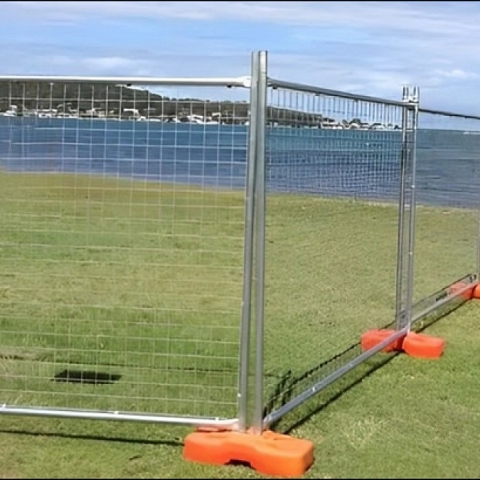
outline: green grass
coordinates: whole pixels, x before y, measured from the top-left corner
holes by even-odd
[[[0,173],[0,403],[230,417],[235,417],[242,291],[243,203],[240,192],[82,176],[9,174]],[[279,406],[291,391],[299,392],[358,352],[354,350],[334,361],[329,360],[356,343],[365,330],[383,326],[394,318],[397,210],[391,205],[298,196],[268,195],[267,222],[265,361],[266,404]],[[427,330],[448,339],[443,359],[431,362],[400,356],[374,358],[283,419],[276,429],[315,441],[316,461],[307,478],[397,477],[478,477],[480,469],[476,454],[480,433],[480,412],[475,376],[480,362],[475,355],[480,335],[476,326],[477,305],[469,303]],[[212,467],[182,461],[182,439],[191,429],[182,427],[0,416],[0,476],[23,478],[203,478],[255,478],[260,476],[244,466]],[[477,213],[467,210],[420,207],[418,217],[415,299],[421,298],[475,270]],[[111,386],[52,382],[55,374],[66,368],[103,371],[122,376]]]

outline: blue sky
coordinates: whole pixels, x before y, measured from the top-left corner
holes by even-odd
[[[1,3],[0,32],[0,75],[21,74],[156,76],[241,76],[249,74],[251,51],[261,49],[269,51],[269,75],[276,78],[399,100],[403,84],[420,85],[423,106],[480,115],[480,54],[480,2],[287,2],[206,2],[130,1],[78,2],[6,2]]]

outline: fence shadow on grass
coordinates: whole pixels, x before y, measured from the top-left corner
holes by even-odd
[[[400,352],[386,354],[379,353],[355,368],[340,379],[320,392],[314,400],[306,403],[269,427],[278,431],[288,434],[302,425],[342,396],[395,358]],[[316,383],[340,366],[357,356],[361,347],[359,342],[352,345],[347,349],[337,355],[298,375],[293,375],[292,371],[287,371],[278,381],[264,408],[264,417],[269,413],[283,406],[302,392],[310,388]],[[411,329],[417,332],[421,332],[456,310],[464,304],[466,300],[458,298],[435,310],[429,315],[415,323]],[[393,321],[381,328],[391,328],[394,324]]]
[[[174,438],[152,439],[136,437],[132,437],[127,434],[124,436],[111,436],[107,434],[103,435],[98,434],[79,434],[50,431],[45,431],[37,428],[37,430],[18,427],[5,428],[0,428],[0,434],[4,434],[24,436],[61,439],[85,440],[90,441],[125,443],[143,445],[161,445],[173,447],[179,447],[183,446],[183,437],[179,436]]]

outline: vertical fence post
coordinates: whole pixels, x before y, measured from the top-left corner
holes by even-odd
[[[263,429],[264,364],[264,318],[265,296],[265,247],[266,225],[266,184],[265,172],[266,166],[265,157],[266,127],[267,117],[266,113],[267,97],[267,53],[263,51],[255,55],[254,65],[257,81],[257,97],[256,128],[257,132],[256,155],[255,210],[255,216],[256,294],[255,302],[256,306],[255,317],[256,323],[255,340],[255,388],[252,424],[253,432],[257,434],[261,433]]]
[[[396,323],[397,329],[403,328],[406,324],[406,300],[405,296],[407,288],[405,280],[405,241],[406,229],[408,225],[406,221],[407,213],[407,193],[408,169],[409,165],[408,158],[408,131],[409,109],[408,101],[409,93],[408,87],[404,86],[403,89],[402,101],[406,103],[402,110],[402,137],[400,187],[399,207],[398,224],[397,255],[396,290]]]
[[[419,111],[419,87],[414,87],[409,93],[408,101],[411,105],[411,123],[409,131],[409,137],[408,141],[409,149],[409,163],[411,164],[410,205],[408,249],[407,278],[407,293],[406,297],[407,307],[407,319],[409,328],[411,327],[413,315],[414,279],[415,255],[416,219],[416,182],[417,160],[417,134]]]
[[[416,159],[416,135],[418,112],[418,91],[415,87],[413,91],[408,87],[403,87],[403,93],[402,100],[405,105],[402,112],[402,143],[400,189],[398,224],[397,257],[396,302],[396,323],[399,330],[410,324],[412,317],[413,291],[413,281],[415,230],[415,181]]]
[[[478,212],[477,219],[478,217],[477,223],[478,221],[477,234],[477,258],[476,273],[475,271],[476,277],[475,279],[478,283],[480,280],[480,202],[478,205]],[[479,201],[480,199],[480,171],[477,176],[477,180],[479,188]]]
[[[264,263],[265,221],[265,161],[264,163],[266,108],[266,52],[253,52],[251,63],[250,112],[249,124],[248,163],[245,214],[244,280],[243,291],[243,304],[241,326],[238,407],[238,429],[245,432],[250,425],[251,421],[249,417],[250,401],[250,363],[251,359],[250,350],[251,343],[252,303],[254,264],[256,260],[255,274],[257,278],[255,315],[258,319],[255,332],[256,337],[255,384],[255,417],[259,416],[262,423],[262,401],[257,400],[263,396],[263,339]],[[260,415],[256,412],[260,408]]]
[[[480,163],[478,167],[477,180],[477,206],[478,210],[477,215],[477,223],[478,221],[477,230],[477,243],[476,247],[477,251],[476,250],[477,256],[476,263],[475,280],[477,284],[480,280]]]
[[[249,101],[250,107],[248,137],[247,172],[246,184],[245,217],[244,259],[243,278],[242,316],[241,320],[239,373],[238,406],[238,430],[243,431],[247,430],[249,377],[250,341],[252,296],[253,250],[254,243],[255,177],[256,164],[255,164],[257,136],[256,125],[256,117],[258,94],[257,81],[254,80],[254,59],[252,55],[252,76],[250,88],[250,97]]]
[[[418,91],[416,87],[412,90],[408,87],[404,87],[402,100],[404,104],[402,115],[401,181],[400,190],[397,251],[396,301],[396,322],[397,330],[411,324],[414,286],[414,269],[416,202],[416,187],[415,183],[416,173],[416,135],[418,119]]]
[[[408,106],[402,107],[402,139],[400,185],[399,207],[398,224],[397,253],[396,288],[396,323],[397,329],[401,329],[405,324],[405,301],[404,294],[405,290],[404,279],[404,251],[406,200],[407,155],[407,133],[408,111]],[[403,88],[402,102],[407,102],[408,96],[408,90],[405,85]]]

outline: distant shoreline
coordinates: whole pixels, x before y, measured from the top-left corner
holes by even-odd
[[[123,122],[127,121],[142,122],[150,122],[168,124],[184,124],[208,126],[229,125],[239,125],[248,126],[250,122],[246,118],[220,118],[216,120],[195,115],[182,117],[173,116],[157,117],[134,116],[126,117],[120,117],[117,115],[104,115],[68,114],[53,112],[30,112],[19,114],[11,110],[0,112],[0,117],[7,118],[32,118],[46,120],[84,120],[107,121],[114,121]],[[303,128],[327,130],[363,130],[386,131],[397,131],[401,129],[398,125],[388,124],[361,122],[355,119],[350,122],[335,122],[330,120],[323,123],[314,123],[310,124],[302,122],[286,122],[272,121],[268,122],[268,126],[287,128]]]

